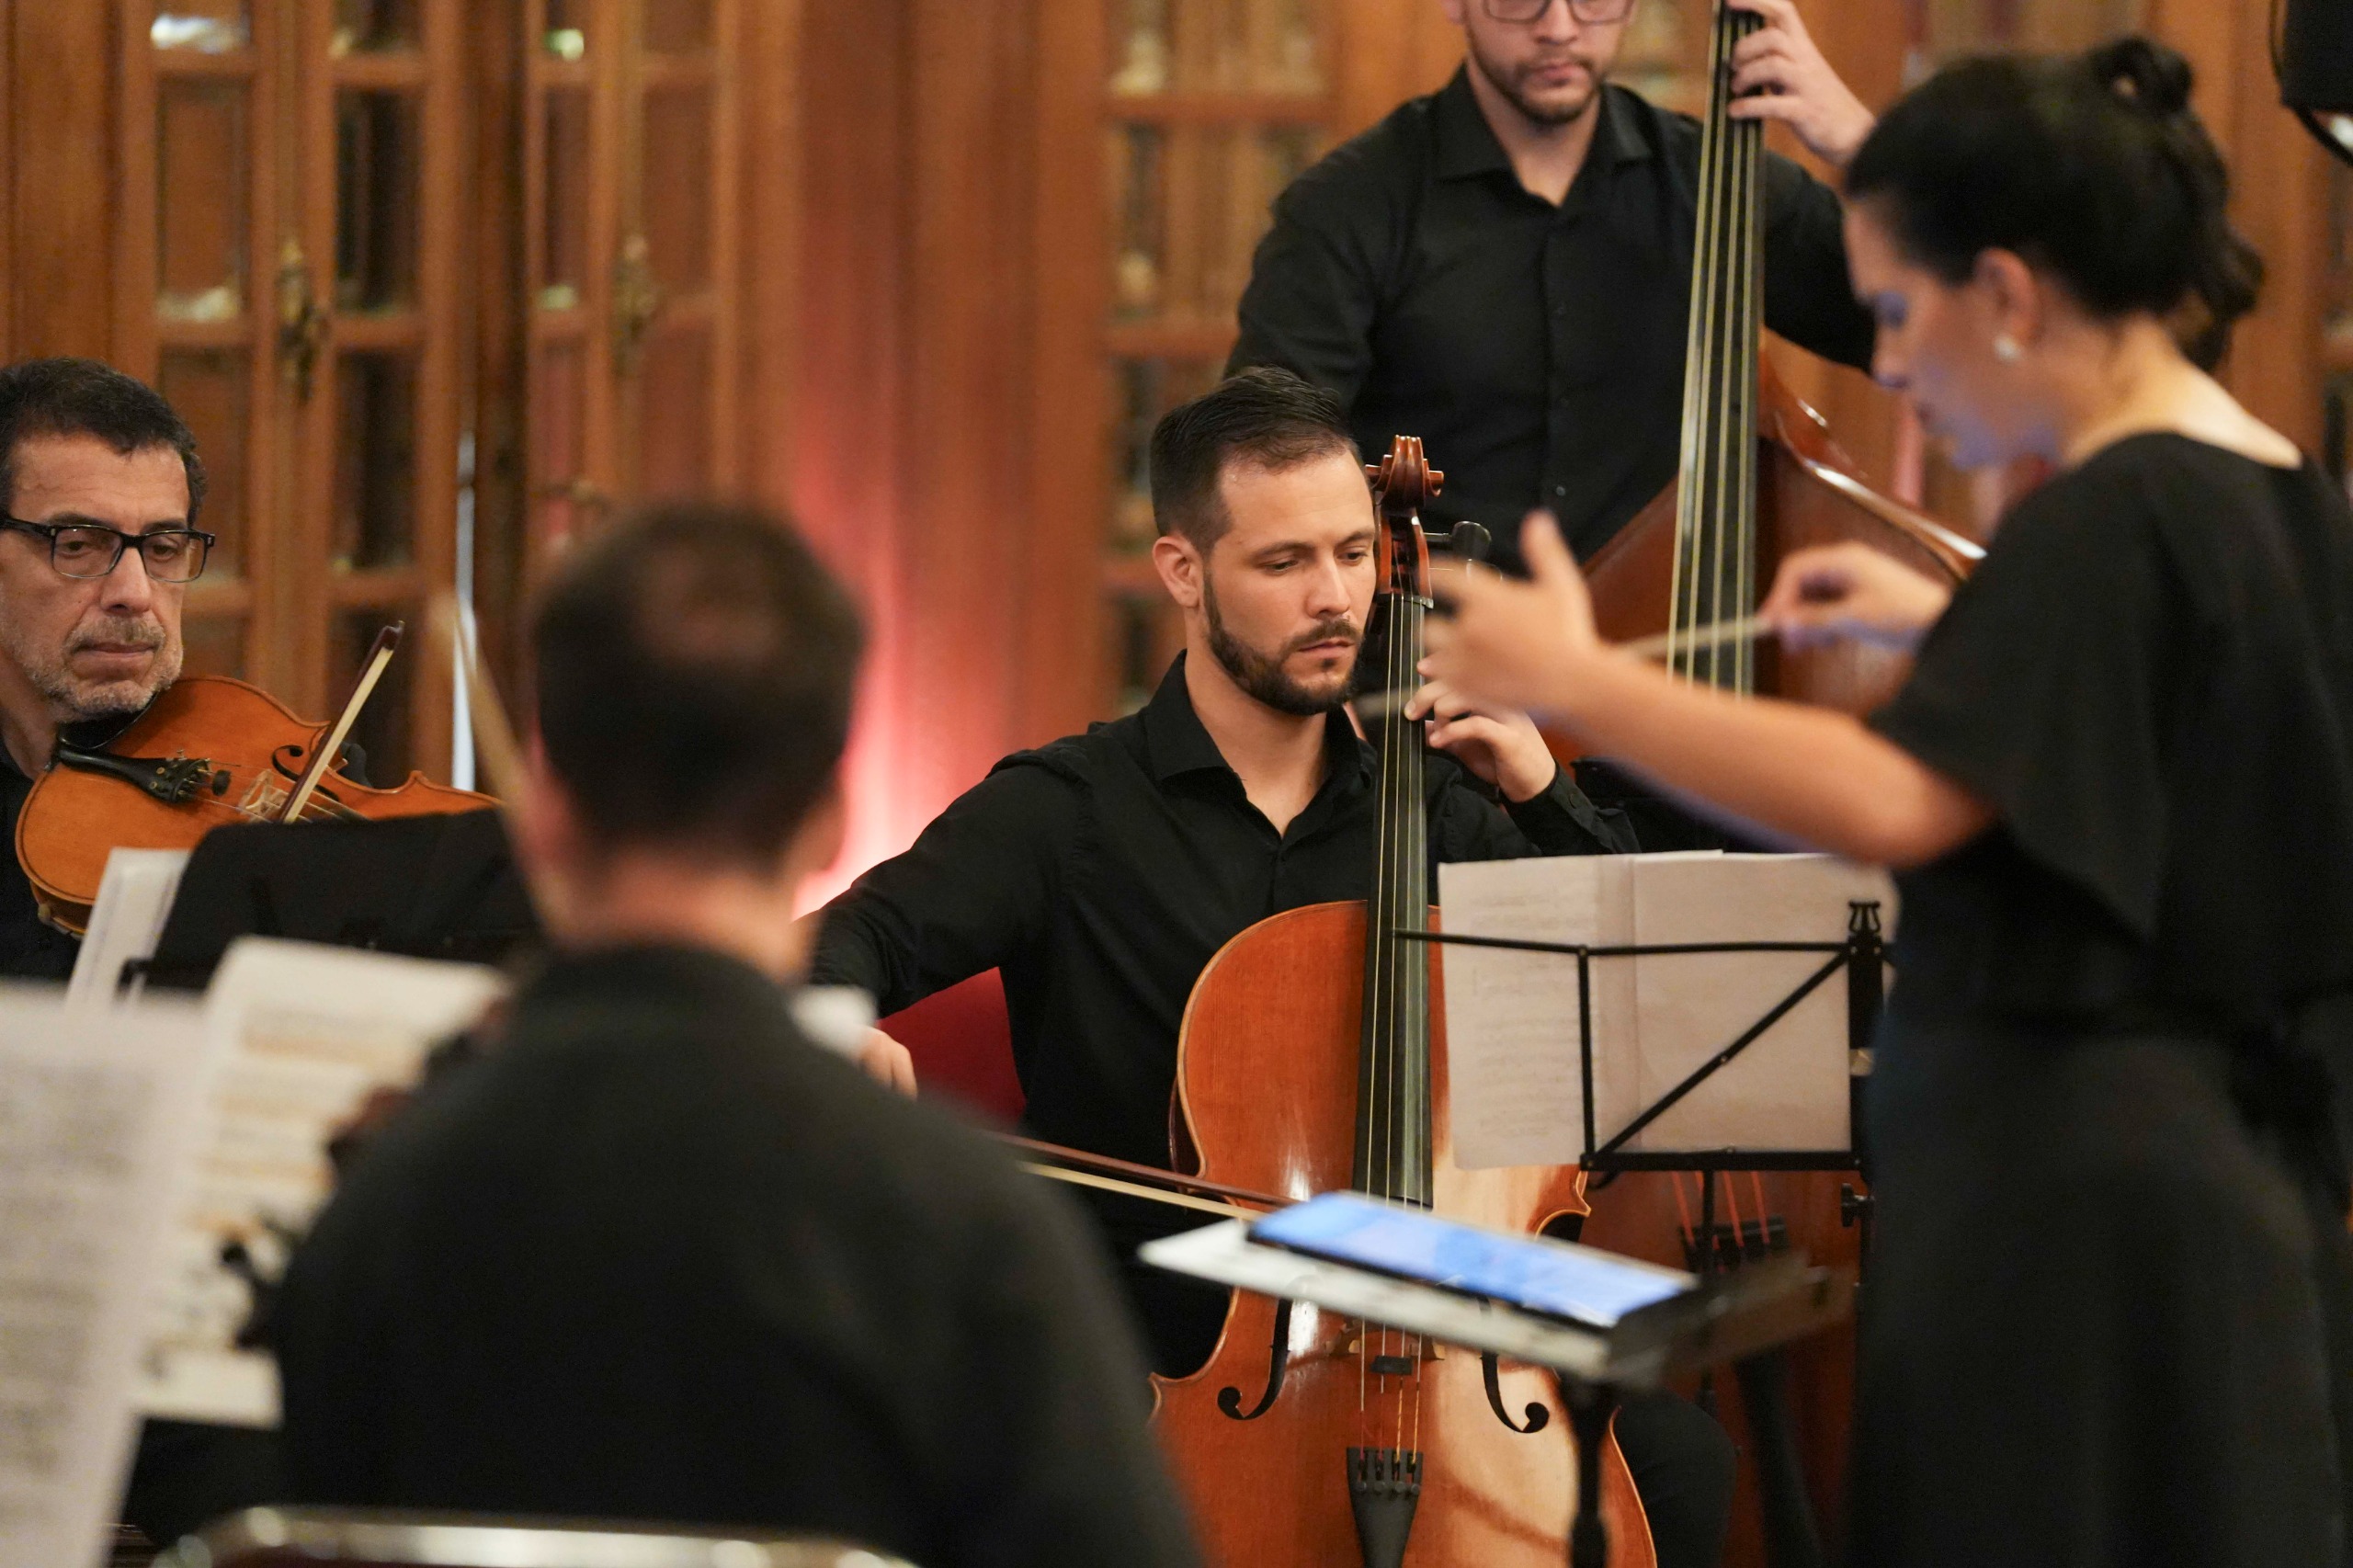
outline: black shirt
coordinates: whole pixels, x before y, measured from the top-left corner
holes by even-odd
[[[2159,1008],[2244,1026],[2353,982],[2353,512],[2319,469],[2279,470],[2177,435],[2145,435],[2118,442],[2021,502],[1922,648],[1915,676],[1872,723],[1898,744],[1992,803],[1998,824],[1969,846],[1899,879],[1904,899],[1900,1008],[2103,1020]]]
[[[1699,153],[1699,123],[1606,85],[1590,155],[1558,208],[1521,186],[1461,70],[1441,92],[1411,101],[1302,175],[1279,199],[1240,306],[1240,335],[1228,369],[1280,365],[1334,391],[1347,406],[1359,447],[1377,458],[1399,433],[1420,436],[1447,483],[1427,515],[1437,524],[1471,517],[1494,532],[1499,562],[1516,562],[1519,522],[1532,506],[1552,508],[1581,557],[1591,554],[1669,483],[1677,472]],[[1765,314],[1773,330],[1827,358],[1859,367],[1869,363],[1873,326],[1850,292],[1837,197],[1785,159],[1766,159]]]
[[[304,1501],[775,1527],[833,1533],[937,1566],[1195,1562],[1180,1505],[1149,1437],[1142,1369],[1102,1260],[1063,1202],[942,1112],[892,1096],[797,1035],[778,988],[733,960],[685,949],[641,949],[561,960],[517,995],[500,1040],[438,1082],[363,1154],[292,1263],[278,1315],[286,1438],[295,1494]]]
[[[70,976],[79,950],[80,940],[41,921],[36,896],[15,851],[17,816],[33,783],[17,770],[4,750],[0,750],[0,979],[63,980]]]
[[[1376,779],[1372,750],[1337,712],[1328,720],[1326,777],[1309,806],[1280,834],[1254,805],[1190,706],[1181,654],[1151,702],[1136,714],[1006,760],[933,823],[908,851],[872,869],[827,909],[812,967],[813,980],[866,987],[887,1014],[991,967],[1002,971],[1029,1130],[1051,1142],[1165,1167],[1178,1028],[1192,985],[1218,948],[1248,926],[1288,908],[1366,896],[1374,858]],[[1597,811],[1564,778],[1506,815],[1449,758],[1431,756],[1427,782],[1433,860],[1458,861],[1631,849],[1620,822]]]

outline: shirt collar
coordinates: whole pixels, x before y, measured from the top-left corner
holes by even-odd
[[[1512,173],[1511,162],[1487,121],[1470,82],[1466,62],[1435,97],[1436,176],[1442,179],[1463,178],[1496,171]],[[1605,83],[1600,90],[1599,119],[1588,163],[1596,159],[1611,165],[1650,158],[1653,151],[1636,121],[1635,97],[1626,89]]]
[[[1193,709],[1185,677],[1186,655],[1180,652],[1141,716],[1153,776],[1157,783],[1188,773],[1218,772],[1238,779]],[[1326,753],[1331,761],[1325,787],[1366,769],[1365,748],[1345,711],[1336,710],[1326,716]]]

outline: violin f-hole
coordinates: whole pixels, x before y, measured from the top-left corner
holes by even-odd
[[[1267,1382],[1258,1403],[1245,1414],[1241,1407],[1241,1391],[1232,1385],[1222,1390],[1217,1398],[1218,1408],[1227,1416],[1237,1421],[1256,1420],[1274,1405],[1287,1375],[1290,1348],[1290,1335],[1293,1302],[1286,1298],[1278,1301],[1271,1337]]]

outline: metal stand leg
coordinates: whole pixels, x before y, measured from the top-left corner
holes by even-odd
[[[1569,1412],[1577,1449],[1578,1481],[1576,1511],[1570,1529],[1570,1568],[1606,1568],[1608,1551],[1607,1530],[1601,1514],[1601,1456],[1619,1399],[1616,1388],[1560,1376],[1557,1380],[1562,1397]]]

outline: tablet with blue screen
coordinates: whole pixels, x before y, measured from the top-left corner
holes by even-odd
[[[1259,1243],[1499,1302],[1605,1332],[1637,1310],[1684,1293],[1697,1285],[1693,1277],[1569,1244],[1498,1233],[1352,1193],[1334,1193],[1271,1213],[1251,1223],[1250,1236]]]

